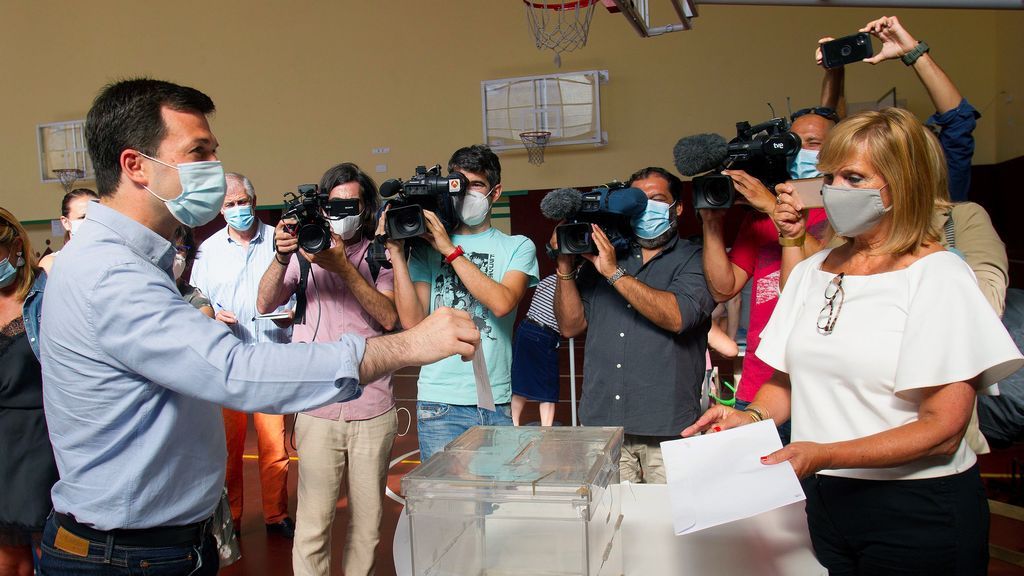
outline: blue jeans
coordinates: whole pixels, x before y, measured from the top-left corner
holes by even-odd
[[[777,427],[777,428],[783,447],[789,444],[791,440],[791,421],[788,420]],[[736,397],[734,408],[741,411],[748,407],[751,404]]]
[[[89,541],[87,556],[81,556],[58,549],[54,544],[58,529],[55,518],[52,513],[44,529],[42,544],[42,555],[39,574],[43,576],[133,576],[137,575],[152,576],[216,576],[219,566],[219,559],[215,541],[211,535],[207,535],[202,545],[184,545],[169,547],[143,547],[114,545],[109,547],[106,543]]]
[[[471,428],[478,425],[491,426],[512,426],[510,403],[496,405],[496,411],[492,412],[474,405],[455,405],[435,402],[417,401],[417,431],[419,443],[421,462],[425,462],[435,453],[443,450],[446,445]]]

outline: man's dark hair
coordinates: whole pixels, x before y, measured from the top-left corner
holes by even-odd
[[[160,110],[165,106],[178,112],[191,112],[208,115],[215,111],[214,101],[196,89],[162,81],[145,78],[138,78],[113,83],[105,87],[95,99],[86,119],[85,132],[88,148],[94,167],[98,192],[100,197],[112,195],[117,189],[121,177],[120,156],[125,149],[134,149],[150,156],[156,156],[159,145],[167,133]]]
[[[501,183],[501,166],[498,156],[488,147],[484,145],[474,145],[461,148],[454,153],[448,163],[448,172],[463,170],[484,174],[491,188]]]
[[[669,185],[669,189],[674,201],[678,201],[682,192],[683,186],[682,180],[672,173],[660,167],[646,167],[632,174],[628,180],[627,185],[632,185],[635,181],[645,179],[654,176],[659,176],[666,180]]]
[[[354,163],[341,163],[330,168],[324,173],[319,186],[322,191],[329,193],[335,187],[352,182],[357,182],[359,186],[364,208],[360,218],[360,232],[364,238],[370,239],[374,237],[377,224],[377,214],[380,208],[380,200],[377,186],[374,180]]]
[[[67,217],[70,211],[70,203],[74,200],[81,197],[89,197],[95,199],[99,199],[99,197],[95,191],[85,188],[76,188],[65,194],[62,200],[61,207],[61,212],[62,216]]]

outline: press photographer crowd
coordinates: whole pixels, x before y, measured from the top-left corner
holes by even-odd
[[[737,121],[735,135],[693,134],[677,141],[674,168],[640,167],[621,183],[549,191],[539,205],[552,230],[540,243],[494,227],[492,209],[504,193],[500,158],[484,144],[458,148],[444,166],[416,167],[409,178],[377,182],[353,162],[340,162],[287,196],[277,226],[258,218],[256,184],[240,172],[225,172],[208,119],[215,103],[199,89],[141,77],[102,87],[87,114],[85,134],[97,188],[72,190],[60,205],[66,245],[39,261],[17,216],[0,207],[0,428],[6,439],[0,495],[0,574],[137,574],[212,574],[236,557],[243,514],[243,458],[250,413],[257,435],[262,512],[268,534],[291,539],[295,575],[327,575],[339,561],[348,576],[373,574],[379,556],[386,476],[399,426],[391,375],[401,368],[417,366],[415,428],[422,463],[472,427],[520,425],[527,402],[540,402],[541,425],[552,425],[560,396],[559,346],[564,338],[585,338],[579,420],[585,426],[622,426],[621,481],[665,483],[660,442],[772,420],[784,447],[760,459],[763,466],[792,466],[804,486],[808,526],[816,559],[833,574],[986,574],[990,514],[975,455],[1022,438],[1021,353],[1000,318],[1010,306],[1019,324],[1023,293],[1009,290],[1007,252],[983,207],[967,201],[977,113],[921,43],[894,17],[882,17],[850,37],[819,41],[822,93],[815,105],[760,122]],[[844,65],[893,61],[912,67],[936,109],[926,122],[897,107],[846,115]],[[734,357],[744,349],[739,385],[710,387],[711,354]],[[294,520],[289,512],[286,414],[293,414],[299,488]],[[348,526],[343,547],[331,545],[338,501],[346,493]],[[699,217],[702,235],[683,239],[679,225],[686,211]],[[220,215],[227,224],[197,246],[194,230]],[[737,236],[726,236],[726,215],[734,204],[745,204]],[[744,343],[735,342],[743,287],[749,287]],[[554,262],[555,274],[541,278],[538,253]],[[525,297],[530,310],[515,323]]]

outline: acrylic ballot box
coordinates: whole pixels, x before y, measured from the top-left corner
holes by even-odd
[[[493,576],[516,575],[586,576],[621,576],[623,572],[620,504],[608,486],[619,482],[618,463],[623,437],[622,428],[582,427],[474,427],[402,479],[410,528],[413,574],[420,576]]]

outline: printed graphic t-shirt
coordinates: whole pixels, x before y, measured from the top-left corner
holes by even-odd
[[[430,284],[429,307],[430,312],[445,306],[469,312],[481,333],[482,347],[495,403],[501,404],[511,401],[511,355],[513,325],[516,315],[515,309],[503,317],[497,317],[471,294],[451,266],[444,264],[441,254],[427,246],[416,246],[408,263],[412,282],[424,282]],[[529,277],[528,286],[537,285],[539,272],[535,244],[525,236],[509,236],[494,228],[477,234],[451,236],[452,243],[463,247],[464,255],[486,275],[499,283],[508,271],[520,271]],[[439,402],[458,405],[477,405],[477,391],[471,362],[465,362],[457,355],[421,368],[418,384],[418,399],[422,401]]]

